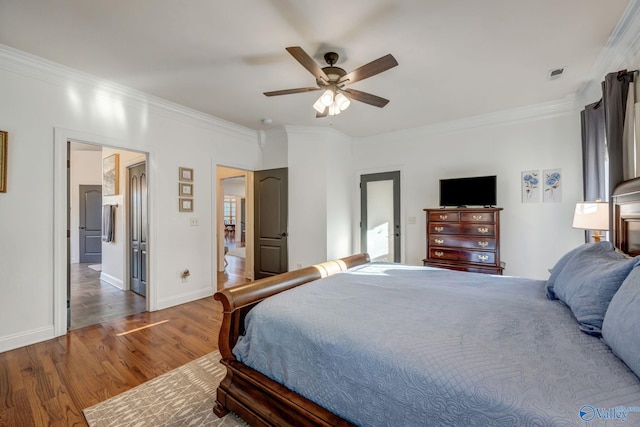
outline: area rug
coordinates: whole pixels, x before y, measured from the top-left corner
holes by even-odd
[[[232,412],[220,419],[212,411],[216,395],[216,389],[225,374],[226,370],[219,362],[221,357],[218,350],[105,401],[83,410],[84,415],[90,427],[120,427],[129,426],[134,427],[153,426],[180,427],[184,426],[249,427]]]
[[[93,265],[89,265],[88,268],[98,272],[101,272],[102,270],[102,265],[100,264],[91,264]]]
[[[227,255],[236,256],[236,257],[245,258],[246,254],[246,248],[244,247],[235,247],[237,248],[232,248],[228,251]]]

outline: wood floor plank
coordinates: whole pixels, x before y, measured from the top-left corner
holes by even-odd
[[[23,427],[51,426],[55,427],[86,426],[82,410],[207,354],[217,349],[217,341],[222,318],[222,306],[210,296],[199,300],[155,312],[143,312],[71,330],[64,336],[6,352],[0,354],[0,426]],[[217,276],[221,287],[244,283],[244,260],[239,258]],[[87,272],[85,279],[94,279],[100,274]],[[100,288],[86,291],[100,298]],[[108,287],[104,292],[112,292]]]

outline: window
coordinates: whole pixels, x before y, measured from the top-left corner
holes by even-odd
[[[236,220],[236,198],[232,196],[224,196],[224,207],[223,218],[225,224],[235,224]]]

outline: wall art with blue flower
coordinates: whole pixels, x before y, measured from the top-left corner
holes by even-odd
[[[562,202],[562,180],[561,169],[550,169],[543,171],[543,177],[542,175],[544,189],[543,194],[543,201],[546,203],[557,203]]]
[[[539,170],[531,170],[529,171],[523,171],[521,175],[522,201],[524,203],[536,203],[540,202],[540,196],[542,184],[541,178]]]

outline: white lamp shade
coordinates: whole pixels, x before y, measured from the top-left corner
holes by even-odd
[[[339,114],[342,112],[336,103],[332,103],[328,108],[329,108],[329,114],[330,116],[334,116]]]
[[[605,202],[577,202],[573,222],[573,228],[593,230],[609,230],[609,204]]]
[[[333,102],[334,98],[334,94],[333,91],[328,89],[329,90],[324,91],[320,98],[321,102],[326,106],[330,106]]]
[[[338,106],[341,112],[348,108],[350,104],[350,100],[345,96],[341,93],[338,93],[335,98],[335,102]]]
[[[322,101],[322,97],[321,97],[313,104],[313,108],[319,113],[322,114],[325,110],[327,108]]]

